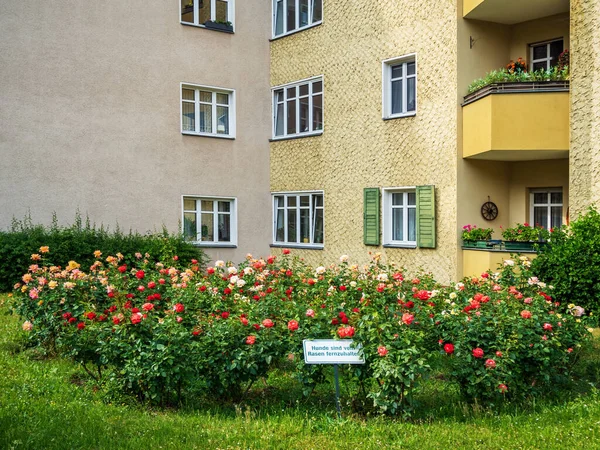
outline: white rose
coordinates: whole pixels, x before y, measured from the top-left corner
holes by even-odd
[[[231,274],[237,274],[237,270],[234,266],[228,268],[228,273]]]

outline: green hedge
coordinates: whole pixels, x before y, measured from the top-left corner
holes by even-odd
[[[14,220],[10,231],[0,231],[0,292],[9,292],[32,263],[31,255],[39,253],[42,246],[49,246],[52,252],[52,263],[63,267],[71,260],[76,260],[86,271],[95,260],[93,252],[99,249],[105,255],[120,253],[124,255],[125,262],[130,263],[136,259],[135,252],[149,253],[151,261],[161,261],[172,260],[176,254],[181,263],[188,264],[191,259],[197,259],[202,266],[209,259],[202,250],[183,240],[180,235],[172,234],[163,228],[162,232],[144,235],[134,232],[123,233],[118,227],[111,232],[102,226],[98,227],[90,224],[89,219],[84,223],[78,214],[73,225],[64,227],[59,226],[55,216],[50,227],[34,224],[28,216],[22,221]]]

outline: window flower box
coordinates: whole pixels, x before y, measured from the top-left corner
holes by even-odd
[[[534,249],[535,242],[510,241],[504,241],[504,246],[507,251],[533,251]]]
[[[233,27],[231,23],[229,22],[205,21],[204,26],[207,28],[216,30],[221,31],[233,33]]]

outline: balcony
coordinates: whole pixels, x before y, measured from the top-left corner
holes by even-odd
[[[570,6],[569,0],[464,0],[463,5],[463,17],[466,19],[472,19],[510,25],[562,13],[569,12]]]
[[[569,81],[564,81],[550,82],[500,83],[487,86],[465,97],[463,104],[463,158],[502,161],[526,161],[568,158],[569,144]]]
[[[463,263],[463,276],[468,277],[479,276],[484,272],[489,270],[496,271],[503,265],[504,261],[514,259],[515,255],[525,256],[531,260],[538,256],[536,251],[508,251],[501,249],[462,249]]]

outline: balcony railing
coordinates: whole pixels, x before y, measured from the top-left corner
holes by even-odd
[[[527,93],[540,92],[569,92],[569,80],[563,81],[553,81],[531,82],[518,82],[494,83],[484,87],[464,97],[462,107],[488,95],[493,94]]]

